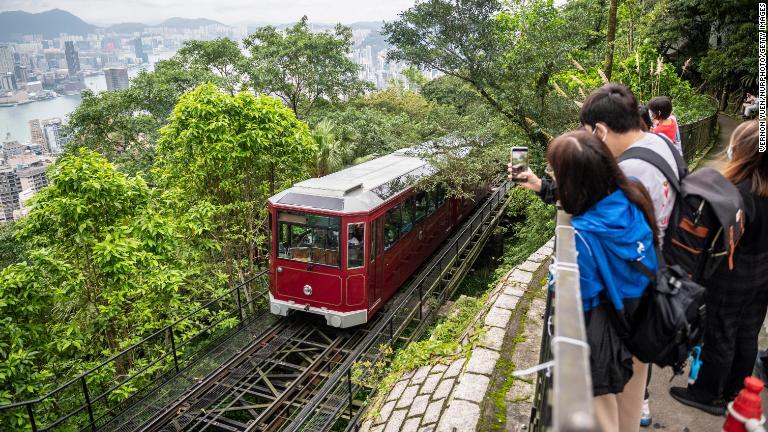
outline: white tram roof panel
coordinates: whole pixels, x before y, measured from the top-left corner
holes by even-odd
[[[425,160],[414,155],[414,149],[407,148],[342,170],[322,177],[304,180],[268,199],[271,203],[305,208],[309,210],[323,210],[344,213],[358,213],[372,210],[413,184],[416,179],[432,172],[431,165]]]

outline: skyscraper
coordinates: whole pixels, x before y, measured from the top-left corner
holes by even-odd
[[[17,84],[15,76],[13,73],[0,72],[0,91],[12,91],[17,89]]]
[[[109,91],[123,89],[128,88],[129,84],[129,80],[127,70],[126,68],[105,68],[104,71],[106,82],[108,92]]]
[[[21,191],[21,185],[19,177],[13,168],[7,164],[5,160],[0,158],[0,222],[5,222],[12,221],[14,217],[14,210],[20,209],[19,194]]]
[[[136,38],[133,42],[135,53],[136,58],[141,60],[142,63],[147,63],[149,62],[148,57],[148,55],[144,52],[141,38]]]
[[[48,148],[41,124],[40,119],[35,119],[28,122],[30,127],[31,137],[31,143],[40,145],[45,153],[50,153],[50,149]]]
[[[65,55],[68,69],[70,77],[75,76],[80,70],[80,66],[79,55],[74,45],[74,41],[65,41]]]
[[[12,48],[10,44],[0,44],[0,75],[8,73],[15,73],[15,65]]]
[[[64,145],[69,141],[63,134],[61,130],[63,125],[61,118],[50,118],[42,121],[42,127],[47,147],[49,153],[54,154],[61,153]]]

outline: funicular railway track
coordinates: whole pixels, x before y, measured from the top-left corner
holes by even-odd
[[[371,391],[352,381],[352,367],[356,362],[367,361],[374,363],[382,359],[381,347],[408,343],[421,335],[433,317],[437,307],[450,297],[479,252],[500,217],[506,202],[507,182],[502,182],[490,192],[464,224],[391,301],[389,306],[366,325],[347,329],[330,328],[317,316],[294,314],[282,319],[255,338],[253,342],[200,381],[191,389],[136,430],[173,432],[188,431],[269,431],[328,430],[341,419],[346,430],[352,430],[362,412],[365,395]]]
[[[295,315],[282,320],[244,350],[221,366],[169,407],[138,430],[147,431],[275,431],[285,423],[299,402],[312,397],[318,383],[334,371],[361,338],[363,331],[338,329],[325,326],[312,316]]]

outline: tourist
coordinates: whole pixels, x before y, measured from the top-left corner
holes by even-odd
[[[750,118],[753,114],[758,112],[761,99],[747,92],[747,96],[745,101],[746,102],[742,104],[743,108],[743,118]]]
[[[607,145],[616,159],[628,149],[634,147],[648,148],[659,154],[669,165],[672,170],[677,173],[677,163],[671,147],[660,137],[650,132],[643,132],[636,98],[626,86],[611,83],[594,90],[587,98],[580,111],[580,120],[583,130],[593,133]],[[649,163],[638,159],[627,159],[619,163],[620,169],[629,177],[639,180],[647,190],[652,200],[658,230],[659,244],[663,244],[663,238],[676,197],[675,193],[660,170]],[[529,170],[516,177],[525,181],[520,183],[523,187],[537,192],[544,201],[554,203],[557,185],[552,179],[541,179]]]
[[[661,96],[653,98],[649,101],[648,106],[649,113],[655,125],[651,129],[652,132],[664,135],[672,141],[681,155],[683,154],[681,145],[679,129],[676,118],[672,114],[672,103],[670,98],[666,96]]]
[[[651,200],[645,188],[638,182],[629,180],[622,172],[609,148],[591,132],[575,131],[556,138],[548,147],[547,159],[558,181],[558,199],[564,210],[573,216],[572,224],[576,234],[576,247],[580,278],[580,287],[590,352],[591,377],[593,386],[595,418],[602,431],[639,431],[644,391],[646,386],[647,365],[634,358],[620,338],[612,315],[618,312],[630,320],[650,280],[631,265],[630,261],[640,261],[655,272],[657,268],[655,249],[655,221]]]
[[[667,162],[674,172],[678,172],[674,150],[661,137],[649,132],[645,132],[640,110],[635,97],[627,87],[619,84],[607,84],[595,90],[587,97],[580,111],[580,120],[583,129],[592,133],[605,142],[613,155],[617,158],[628,149],[634,147],[648,148],[656,152]],[[638,159],[627,159],[618,164],[626,176],[640,181],[651,197],[655,216],[659,247],[662,247],[664,234],[675,202],[676,193],[660,170],[649,163]],[[520,183],[525,188],[535,191],[545,202],[555,202],[557,184],[552,179],[541,179],[529,170],[517,177],[527,181]],[[650,426],[652,419],[647,395],[642,406],[642,426]]]
[[[698,377],[694,384],[687,387],[675,387],[670,390],[671,395],[678,401],[711,414],[722,415],[727,402],[735,397],[743,385],[744,378],[751,375],[758,351],[757,338],[768,308],[768,154],[758,150],[758,121],[754,120],[740,124],[733,132],[727,152],[729,159],[722,174],[737,186],[745,202],[745,214],[741,220],[745,225],[744,233],[736,248],[733,259],[733,270],[729,271],[725,261],[702,285],[707,286],[707,321],[701,358],[702,364]]]
[[[650,116],[648,108],[644,105],[640,105],[638,108],[638,112],[641,119],[641,128],[644,132],[648,132],[653,126],[653,122]]]

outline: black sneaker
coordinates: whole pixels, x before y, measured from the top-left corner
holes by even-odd
[[[708,403],[698,401],[689,391],[686,387],[672,387],[670,390],[670,394],[674,399],[683,404],[700,410],[712,415],[718,416],[722,416],[725,414],[726,406],[725,402],[721,401],[715,401]]]

